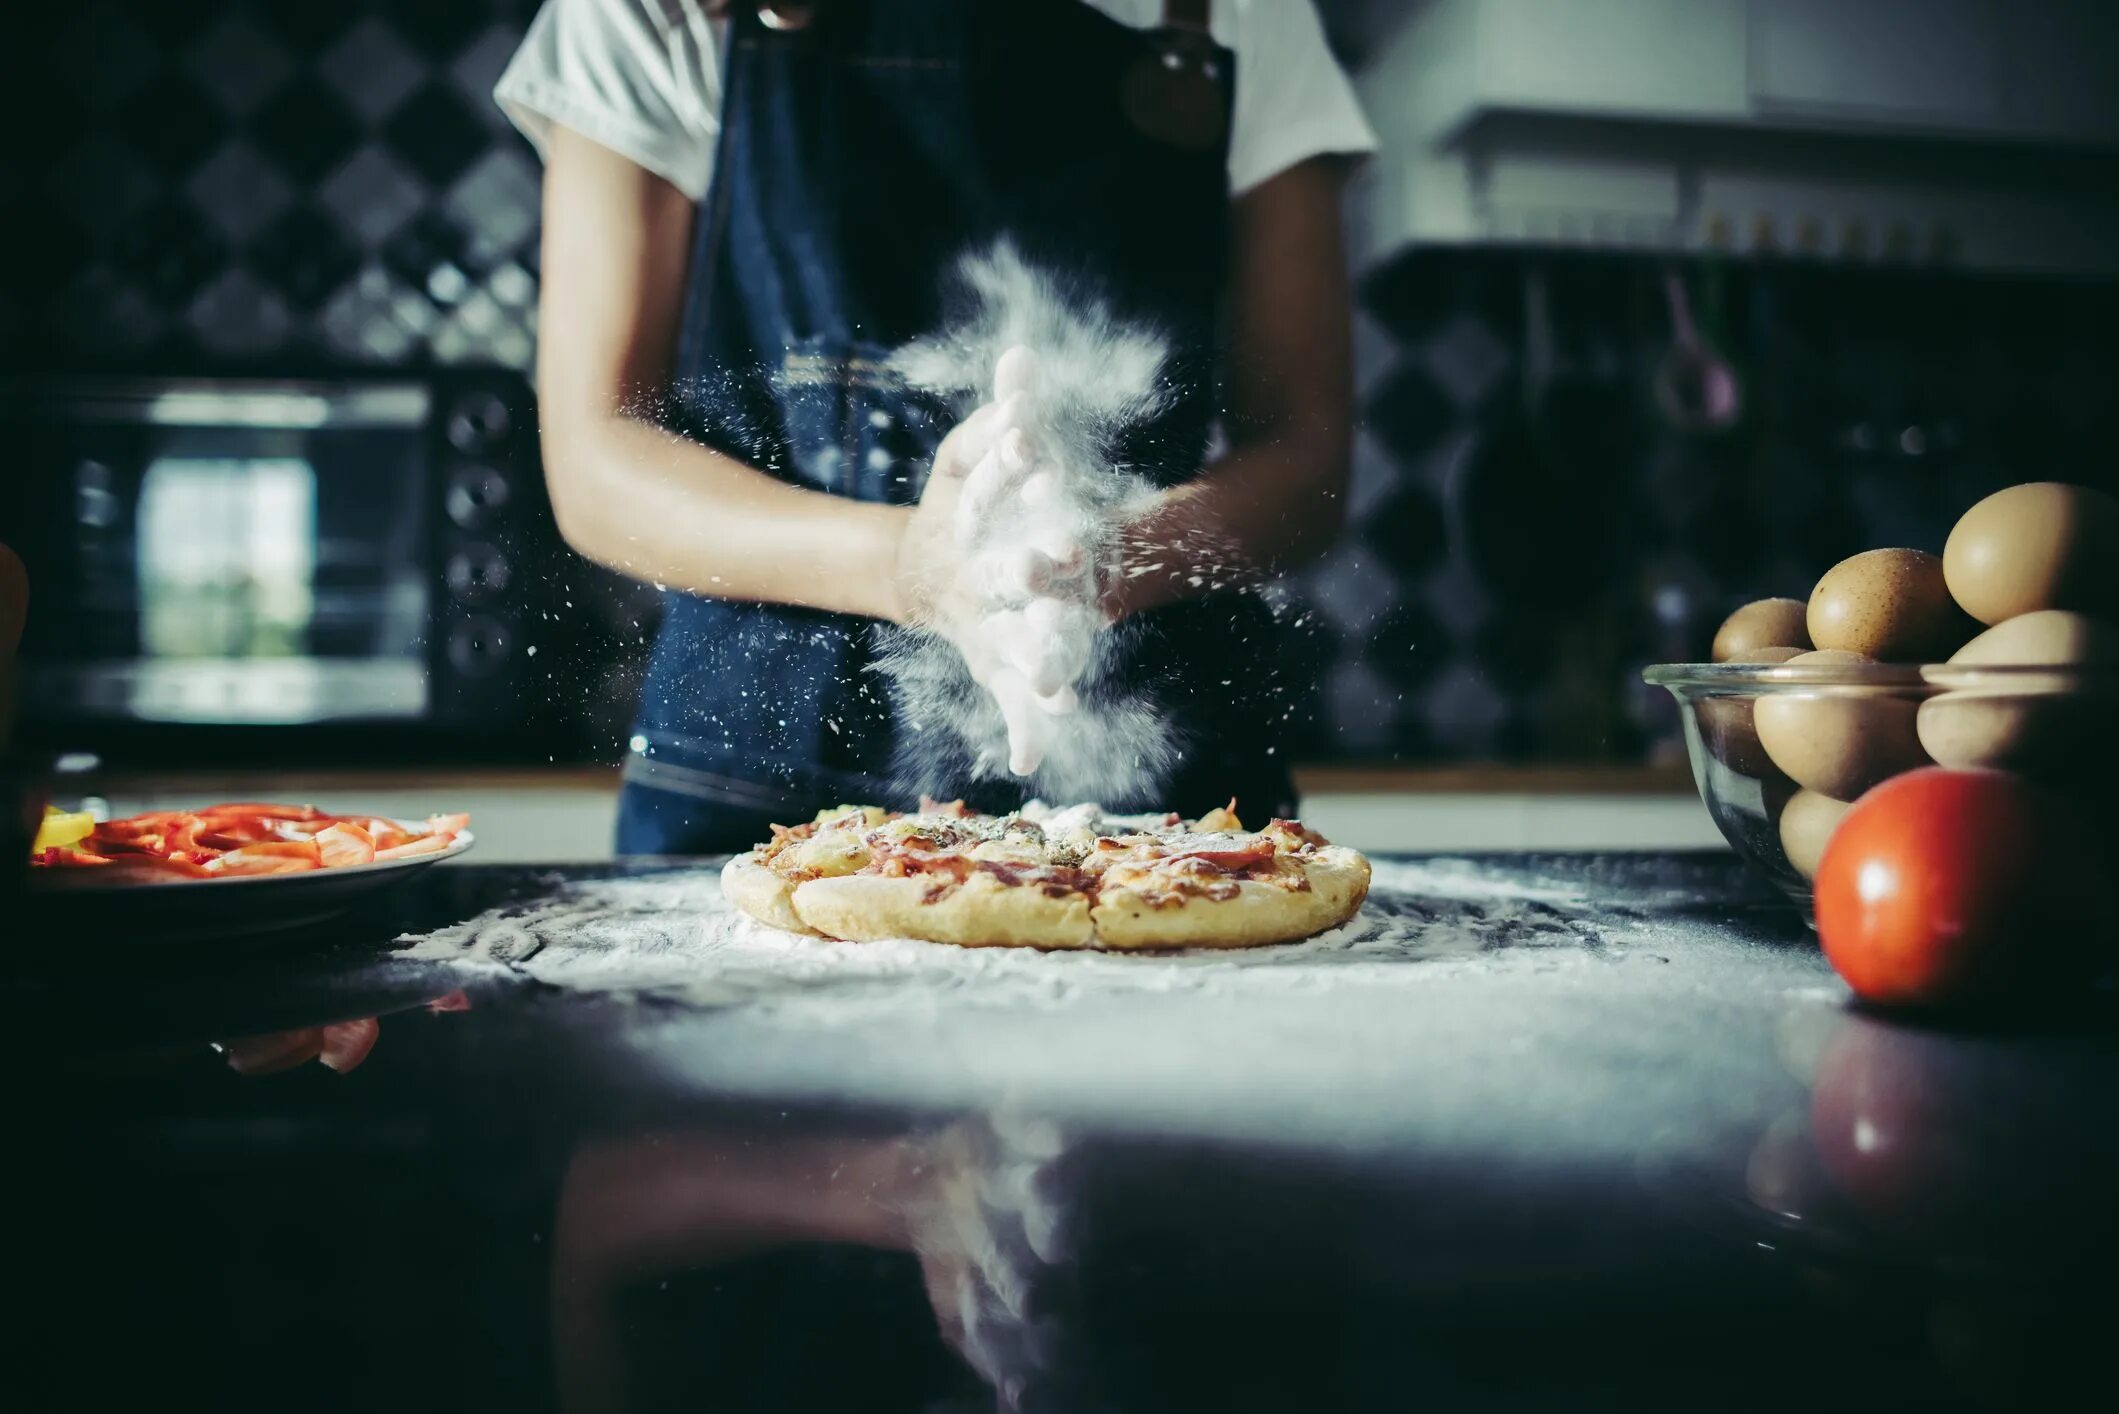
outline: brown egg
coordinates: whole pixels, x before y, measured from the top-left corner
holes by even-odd
[[[1801,601],[1785,598],[1772,598],[1747,603],[1736,610],[1722,623],[1713,640],[1711,651],[1713,661],[1762,661],[1752,656],[1757,650],[1787,648],[1792,652],[1808,650],[1812,645],[1806,623],[1806,605]]]
[[[1908,549],[1880,549],[1857,554],[1837,564],[1818,581],[1808,602],[1806,620],[1812,642],[1820,649],[1851,652],[1884,662],[1938,662],[1963,643],[1975,629],[1953,602],[1944,580],[1942,561],[1926,552]]]
[[[1758,742],[1753,719],[1753,700],[1747,689],[1746,695],[1704,698],[1698,708],[1699,729],[1709,750],[1734,772],[1754,779],[1770,773],[1778,774]],[[1782,663],[1797,656],[1800,650],[1788,647],[1767,647],[1741,653],[1728,662],[1767,665]]]
[[[1779,824],[1780,839],[1784,855],[1792,867],[1807,880],[1813,880],[1826,845],[1841,817],[1851,808],[1850,804],[1809,790],[1796,792],[1782,809]]]
[[[1921,704],[1917,726],[1922,745],[1939,764],[1956,767],[1994,766],[2023,771],[2053,782],[2110,771],[2116,756],[2109,725],[2119,718],[2119,694],[2105,675],[1995,673],[1984,679],[1941,670],[1934,675],[1949,690]],[[1972,640],[1950,660],[1951,668],[2057,666],[2119,670],[2119,627],[2066,610],[2037,610],[2004,621]]]
[[[1801,787],[1841,800],[1852,800],[1879,781],[1927,762],[1916,733],[1916,702],[1885,689],[1820,684],[1814,687],[1775,690],[1761,695],[1753,704],[1754,726],[1761,745],[1773,763]],[[1870,662],[1861,655],[1838,650],[1820,650],[1787,660],[1790,667]]]
[[[1948,589],[1962,607],[1979,621],[1993,625],[2039,609],[2067,609],[2119,619],[2119,500],[2100,492],[2055,481],[2008,487],[1974,504],[1957,523],[1947,541],[1942,562]]]

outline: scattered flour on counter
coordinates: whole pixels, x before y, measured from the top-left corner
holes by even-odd
[[[798,936],[757,923],[724,901],[714,868],[578,884],[549,899],[503,907],[454,927],[403,941],[407,957],[511,974],[575,990],[671,994],[698,1005],[739,1007],[778,1014],[923,1012],[940,1006],[1061,1008],[1092,996],[1159,993],[1309,995],[1416,985],[1435,968],[1578,966],[1615,940],[1608,917],[1565,888],[1522,887],[1463,861],[1379,862],[1369,900],[1355,920],[1303,942],[1264,948],[1160,953],[1050,952],[1008,948],[963,948],[911,940],[847,944]]]

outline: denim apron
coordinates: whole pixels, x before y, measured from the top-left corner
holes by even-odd
[[[1167,414],[1128,437],[1124,459],[1165,486],[1197,474],[1213,414],[1215,351],[1227,260],[1226,139],[1203,150],[1150,138],[1121,109],[1121,84],[1154,40],[1075,0],[828,0],[800,30],[769,29],[750,4],[731,7],[718,161],[699,216],[666,420],[672,428],[799,486],[870,501],[910,505],[955,414],[896,384],[885,366],[891,349],[944,323],[949,275],[959,257],[1008,238],[1027,261],[1096,292],[1120,316],[1154,325],[1170,338],[1180,396]],[[921,790],[1002,812],[1025,799],[1018,782],[969,779],[969,758],[908,773],[895,760],[902,734],[885,677],[871,670],[881,629],[854,616],[672,593],[647,675],[620,802],[617,846],[622,853],[712,853],[749,848],[773,821],[793,823],[842,800],[909,806]],[[1167,706],[1181,755],[1172,777],[1144,799],[1108,798],[1110,808],[1204,810],[1237,794],[1246,817],[1292,812],[1292,788],[1268,724],[1284,714],[1269,692],[1272,621],[1257,598],[1224,593],[1150,612],[1126,626],[1120,673]],[[1221,52],[1224,105],[1234,57]]]

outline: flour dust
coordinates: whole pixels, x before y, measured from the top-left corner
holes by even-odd
[[[908,785],[1014,777],[1048,799],[1117,801],[1150,797],[1166,779],[1181,745],[1150,685],[1117,670],[1140,646],[1137,625],[1106,626],[1098,608],[1100,587],[1120,570],[1120,536],[1152,507],[1155,485],[1121,460],[1124,438],[1169,410],[1174,398],[1168,344],[1155,332],[1120,320],[1096,296],[1028,263],[1006,242],[961,262],[958,315],[944,331],[906,346],[892,358],[892,369],[909,387],[939,400],[960,420],[984,405],[1010,428],[968,478],[956,510],[956,531],[974,604],[948,632],[886,631],[878,666],[891,682],[903,726],[897,769]]]

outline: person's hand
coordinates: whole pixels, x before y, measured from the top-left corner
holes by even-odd
[[[1088,666],[1096,632],[1106,624],[1096,567],[1086,543],[1095,528],[1070,496],[1042,415],[1037,359],[1027,348],[1014,347],[997,362],[993,396],[946,436],[900,543],[897,578],[901,620],[936,631],[960,651],[973,678],[994,698],[1008,730],[1010,768],[1023,776],[1035,771],[1044,756],[1053,717],[1074,709],[1074,685]]]

